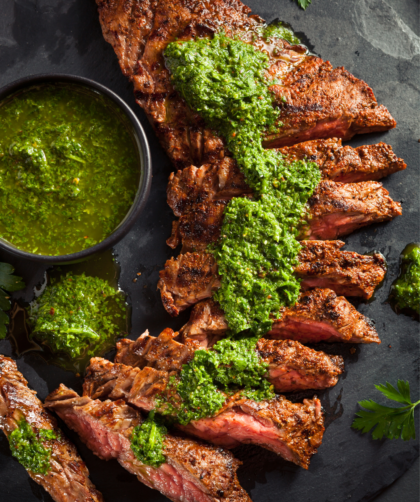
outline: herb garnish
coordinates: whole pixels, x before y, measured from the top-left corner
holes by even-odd
[[[223,308],[231,330],[236,333],[249,329],[260,336],[272,327],[272,315],[277,316],[281,306],[294,304],[299,294],[300,282],[293,272],[301,246],[296,239],[307,202],[320,180],[320,174],[317,164],[304,161],[290,162],[277,151],[263,149],[261,134],[281,125],[279,108],[273,105],[273,96],[268,87],[276,82],[268,80],[265,73],[269,66],[269,57],[246,42],[229,38],[223,34],[216,34],[213,39],[201,39],[193,41],[170,43],[165,51],[166,63],[172,74],[172,81],[190,107],[200,113],[206,123],[224,137],[227,146],[254,192],[255,199],[233,198],[225,210],[220,241],[208,250],[214,253],[221,279],[221,287],[213,294]]]
[[[299,6],[304,10],[312,3],[312,0],[296,0]]]
[[[416,437],[415,431],[414,414],[415,408],[420,404],[420,400],[413,404],[410,395],[410,386],[408,381],[398,380],[397,389],[388,382],[384,385],[375,385],[376,388],[389,399],[407,405],[397,408],[381,405],[371,400],[360,401],[359,405],[365,409],[356,413],[357,418],[353,421],[352,427],[365,433],[373,429],[372,434],[373,439],[381,439],[385,436],[389,439],[398,439],[400,436],[403,440],[407,441]]]
[[[165,457],[163,453],[164,447],[163,441],[167,431],[166,427],[160,423],[156,421],[154,411],[151,411],[147,419],[140,425],[134,428],[131,435],[131,449],[138,460],[145,464],[156,468],[166,462]]]
[[[56,439],[57,436],[53,430],[41,429],[36,429],[35,433],[32,427],[24,417],[17,423],[18,427],[12,431],[8,438],[12,455],[28,470],[35,474],[47,474],[51,467],[50,464],[51,448],[42,444],[48,441]]]
[[[244,397],[259,401],[275,397],[272,386],[264,377],[268,370],[268,364],[263,362],[259,357],[256,351],[257,338],[249,338],[242,336],[237,339],[229,337],[217,342],[211,350],[196,350],[193,359],[183,367],[178,378],[171,377],[165,397],[161,396],[157,399],[157,406],[161,414],[175,416],[178,423],[185,425],[194,420],[215,415],[223,405],[228,397],[238,392]]]
[[[10,309],[11,304],[9,296],[7,292],[17,291],[24,288],[25,286],[20,277],[13,275],[14,269],[10,264],[6,263],[0,262],[0,339],[4,339],[7,333],[6,327],[9,323],[9,319],[5,311]]]

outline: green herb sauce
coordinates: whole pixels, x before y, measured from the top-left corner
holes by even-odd
[[[167,430],[165,426],[158,422],[155,418],[153,410],[141,425],[135,427],[131,435],[131,449],[138,460],[145,464],[156,468],[166,462],[165,457],[163,453],[164,447],[163,443]]]
[[[263,33],[263,37],[267,40],[280,38],[286,40],[292,44],[300,44],[300,40],[295,34],[292,29],[288,24],[281,21],[275,21],[269,25],[264,28]]]
[[[0,104],[0,204],[2,208],[0,216],[0,237],[22,250],[36,254],[57,255],[73,253],[92,246],[106,238],[124,218],[134,200],[139,176],[137,152],[130,134],[107,100],[69,86],[63,87],[46,85],[23,92]]]
[[[32,426],[27,422],[24,417],[18,422],[18,426],[8,437],[12,455],[28,470],[35,474],[47,474],[51,468],[50,463],[51,449],[48,445],[48,441],[56,439],[56,435],[53,430],[39,429],[33,430]]]
[[[215,415],[225,403],[227,397],[239,392],[245,397],[258,401],[274,398],[273,388],[264,377],[268,370],[268,365],[259,358],[255,349],[258,339],[242,336],[236,339],[230,337],[217,342],[212,350],[199,350],[195,352],[192,361],[183,367],[178,379],[171,376],[168,392],[165,397],[158,398],[157,406],[162,414],[176,417],[177,422],[186,425],[192,420]]]
[[[420,316],[420,244],[413,243],[406,246],[401,255],[401,272],[399,277],[394,283],[391,290],[391,296],[393,304],[397,310],[409,309]]]
[[[320,180],[320,173],[317,164],[305,161],[291,162],[276,151],[263,149],[261,134],[279,127],[279,109],[275,108],[269,86],[277,81],[267,79],[268,56],[245,42],[230,39],[223,34],[218,34],[212,39],[170,43],[165,51],[166,63],[171,72],[174,85],[191,108],[197,111],[214,130],[225,138],[226,144],[255,193],[255,200],[236,198],[230,201],[226,209],[219,243],[210,249],[214,254],[221,277],[221,288],[213,295],[222,306],[231,329],[235,334],[247,329],[258,335],[264,334],[272,326],[272,318],[277,316],[281,306],[296,303],[301,282],[293,274],[301,246],[297,240],[298,231],[305,213],[306,204]]]
[[[121,335],[122,329],[126,319],[126,306],[123,293],[110,286],[108,282],[97,277],[91,277],[84,274],[76,275],[70,272],[59,278],[52,278],[41,296],[31,303],[30,310],[29,323],[32,329],[31,337],[43,345],[58,358],[56,362],[68,366],[67,361],[71,361],[71,365],[74,366],[74,360],[79,361],[81,366],[93,356],[105,353],[114,346],[116,338]]]

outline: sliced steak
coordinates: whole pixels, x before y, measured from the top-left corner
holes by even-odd
[[[235,447],[242,443],[260,445],[303,467],[308,469],[310,459],[322,442],[324,428],[320,402],[317,398],[306,400],[301,404],[293,404],[281,395],[269,401],[258,402],[234,396],[216,416],[191,422],[187,426],[176,425],[180,430],[227,448]],[[131,404],[149,411],[155,406],[153,399],[158,393],[152,397],[149,388],[146,398],[144,394],[145,386],[140,384],[146,368],[129,368],[124,365],[112,363],[102,358],[93,358],[87,372],[84,391],[87,395],[98,398],[112,398],[118,393]],[[162,379],[157,369],[150,368],[150,378],[157,386]],[[119,390],[109,392],[111,387]],[[124,389],[122,394],[119,389]]]
[[[297,276],[302,279],[301,285],[303,290],[315,288],[328,288],[340,295],[361,297],[365,299],[371,298],[375,289],[384,279],[386,272],[385,258],[376,252],[372,256],[339,250],[345,243],[341,241],[302,241],[302,248],[299,254],[299,263],[295,269]],[[207,253],[187,253],[179,255],[176,259],[172,258],[166,262],[165,267],[160,273],[160,278],[158,283],[164,307],[171,315],[176,316],[182,311],[204,299],[211,297],[212,291],[220,288],[220,278],[217,273],[217,265],[212,255]]]
[[[182,98],[175,92],[164,62],[163,53],[168,43],[176,39],[189,40],[223,31],[230,37],[241,31],[257,49],[268,53],[270,66],[267,75],[282,82],[271,87],[276,106],[280,107],[282,124],[277,131],[266,138],[265,147],[285,146],[312,139],[335,137],[348,139],[358,133],[389,130],[397,124],[385,107],[379,106],[370,87],[364,82],[357,79],[343,68],[333,69],[330,63],[309,54],[303,46],[289,44],[286,40],[274,39],[265,40],[257,31],[264,25],[263,19],[250,15],[250,9],[237,0],[215,0],[211,2],[192,3],[188,0],[148,0],[128,3],[124,0],[97,0],[100,20],[104,37],[114,48],[123,72],[133,83],[137,102],[145,111],[167,153],[177,167],[202,164],[223,158],[225,154],[223,141],[206,128],[200,116],[189,109]]]
[[[312,350],[295,341],[289,340],[284,341],[260,339],[256,349],[259,356],[269,367],[266,377],[278,392],[287,392],[296,390],[315,389],[321,389],[334,386],[343,370],[344,364],[341,356],[329,356],[323,352]],[[149,403],[151,397],[162,391],[162,386],[167,384],[168,378],[162,372],[164,365],[154,360],[149,364],[143,354],[139,353],[138,347],[152,344],[156,347],[161,344],[161,351],[157,349],[156,352],[165,352],[165,331],[157,337],[152,337],[146,333],[140,336],[137,341],[124,340],[124,350],[117,346],[117,354],[114,362],[125,364],[129,361],[134,362],[136,367],[143,369],[140,375],[142,401]],[[195,350],[204,348],[193,338],[184,337],[184,345],[172,340],[172,344],[187,347],[191,355],[186,358],[179,359],[174,366],[178,366],[178,370],[166,370],[169,376],[182,369],[182,365],[189,361]],[[124,396],[120,393],[125,391],[125,375],[114,386],[112,390],[112,398],[117,399]],[[94,365],[92,359],[85,383],[89,382],[89,372]],[[87,393],[92,397],[97,397],[91,392]],[[144,403],[140,408],[147,409]],[[134,385],[137,393],[138,384]],[[144,371],[154,369],[154,372]],[[112,373],[111,366],[108,373]],[[109,394],[104,394],[107,398]]]
[[[301,238],[312,239],[334,239],[348,234],[366,225],[388,221],[402,214],[401,204],[392,200],[389,196],[389,192],[382,187],[381,183],[371,181],[351,184],[338,183],[330,181],[323,181],[319,185],[312,196],[308,201],[309,215],[308,214],[309,224],[306,228],[302,229]]]
[[[142,423],[141,414],[121,400],[100,402],[87,396],[81,397],[75,392],[62,385],[46,399],[45,405],[56,412],[67,425],[78,433],[81,438],[96,455],[105,460],[116,459],[126,469],[150,488],[156,489],[173,501],[188,502],[249,502],[250,498],[240,486],[236,476],[236,471],[240,463],[227,451],[188,439],[168,434],[164,440],[164,455],[167,461],[158,468],[143,464],[135,457],[130,447],[130,438],[134,427]]]
[[[280,311],[279,318],[274,321],[272,329],[267,335],[273,339],[297,340],[303,343],[332,342],[365,343],[381,343],[378,334],[371,320],[360,313],[343,297],[338,297],[334,291],[327,289],[313,289],[300,294],[298,301],[293,307],[283,307]],[[200,302],[193,307],[189,321],[180,331],[184,342],[188,340],[203,348],[211,347],[218,340],[224,336],[228,329],[228,325],[223,312],[218,303],[210,300]]]
[[[102,494],[98,491],[90,480],[88,469],[78,454],[74,445],[64,437],[55,420],[44,408],[41,402],[36,396],[36,392],[29,389],[27,381],[18,370],[15,362],[10,358],[0,355],[0,427],[8,438],[23,418],[28,422],[36,434],[41,430],[53,430],[58,438],[48,441],[48,448],[51,448],[50,469],[47,474],[34,473],[28,470],[29,476],[46,490],[56,502],[103,502]]]
[[[285,147],[280,150],[283,154],[292,160],[300,160],[307,159],[317,163],[321,171],[323,180],[350,183],[377,180],[390,174],[406,168],[406,164],[394,154],[391,147],[383,143],[355,148],[348,146],[342,146],[341,139],[334,138],[326,140],[309,141],[290,147]],[[191,206],[205,202],[226,201],[234,197],[251,195],[252,191],[246,183],[243,175],[234,160],[228,157],[210,164],[205,164],[200,167],[191,166],[170,174],[167,192],[167,200],[175,215],[179,217]]]

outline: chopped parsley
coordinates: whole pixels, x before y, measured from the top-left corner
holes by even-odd
[[[167,428],[156,420],[153,410],[141,425],[134,427],[130,438],[131,444],[131,449],[138,460],[147,465],[157,468],[167,461],[163,453],[164,449],[163,441],[167,432]]]
[[[264,377],[268,369],[268,365],[261,360],[256,351],[257,338],[249,338],[245,336],[237,338],[228,337],[216,343],[212,350],[199,350],[194,353],[194,358],[188,364],[184,365],[178,378],[171,377],[166,395],[158,398],[156,403],[160,413],[175,417],[178,423],[185,425],[194,420],[215,415],[222,407],[228,397],[238,392],[244,397],[258,401],[274,398],[273,388]]]
[[[170,43],[165,51],[166,63],[172,74],[172,81],[189,106],[200,114],[208,125],[224,137],[227,146],[254,192],[254,199],[236,198],[230,201],[226,209],[219,242],[208,249],[215,255],[222,286],[213,294],[224,310],[230,328],[235,334],[248,329],[260,336],[270,329],[273,316],[277,316],[281,306],[295,304],[299,293],[300,281],[293,273],[300,247],[297,237],[308,200],[320,180],[320,171],[315,163],[303,161],[291,162],[277,151],[263,149],[262,134],[281,126],[279,108],[273,105],[273,97],[269,88],[274,82],[267,79],[268,56],[245,42],[218,34],[212,39],[200,39],[193,41]]]
[[[50,284],[45,289],[42,295],[31,303],[29,321],[31,328],[31,337],[46,347],[54,354],[63,358],[63,364],[67,361],[77,360],[86,361],[92,356],[102,354],[113,347],[116,339],[121,333],[126,314],[125,300],[122,292],[115,289],[106,281],[100,278],[87,276],[83,273],[78,275],[68,272],[60,278],[52,278]]]
[[[39,429],[34,430],[24,417],[17,423],[18,427],[12,431],[8,438],[12,454],[26,469],[35,474],[47,474],[51,468],[50,464],[51,448],[45,445],[49,441],[56,439],[57,436],[53,430]]]
[[[11,303],[10,298],[7,292],[13,291],[17,291],[24,288],[25,286],[20,277],[13,275],[14,269],[10,264],[0,262],[0,340],[6,337],[7,331],[7,326],[9,323],[9,319],[5,311],[10,310]]]
[[[394,283],[391,290],[391,300],[398,311],[405,309],[411,310],[419,316],[420,314],[420,244],[409,244],[403,251],[401,255],[401,272],[399,277]]]

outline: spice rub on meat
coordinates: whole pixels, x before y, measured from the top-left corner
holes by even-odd
[[[270,338],[288,340],[296,340],[302,343],[333,342],[362,343],[380,343],[380,339],[372,321],[357,311],[355,307],[343,297],[337,296],[335,292],[329,289],[312,289],[300,294],[298,300],[294,306],[281,308],[278,318],[274,320],[272,328],[266,336]],[[218,340],[224,337],[229,328],[222,309],[218,303],[212,300],[205,300],[194,306],[188,322],[180,331],[184,342],[189,341],[204,348],[210,347]]]
[[[338,182],[349,183],[378,180],[388,175],[406,168],[404,161],[396,156],[389,145],[382,143],[354,148],[342,145],[341,139],[331,138],[331,139],[311,141],[280,149],[283,154],[292,160],[309,160],[317,163],[321,171],[322,179]],[[175,216],[180,217],[190,206],[206,202],[227,201],[234,197],[251,195],[252,191],[245,181],[244,176],[233,159],[229,157],[225,157],[211,164],[205,164],[199,167],[189,166],[170,175],[167,191],[167,200]]]
[[[308,201],[307,213],[304,217],[307,221],[300,231],[300,239],[334,239],[352,232],[367,225],[388,221],[402,214],[401,204],[392,200],[389,196],[389,192],[382,187],[381,183],[371,181],[347,184],[330,181],[322,181]],[[223,200],[193,204],[186,209],[179,219],[173,222],[172,235],[167,241],[168,245],[174,249],[182,242],[182,252],[195,251],[204,251],[209,244],[218,241],[224,217],[224,212],[227,202]]]
[[[262,361],[269,365],[266,378],[278,392],[286,392],[298,390],[327,388],[335,385],[344,367],[343,359],[339,356],[329,356],[323,352],[314,350],[304,346],[299,342],[291,340],[272,340],[260,339],[257,344],[256,351]],[[195,350],[205,348],[193,338],[184,337],[182,344],[174,339],[180,335],[167,328],[157,337],[152,337],[147,332],[143,334],[135,341],[124,339],[117,346],[117,354],[115,358],[115,362],[143,369],[141,376],[144,398],[162,390],[162,384],[166,381],[165,376],[160,372],[165,371],[170,375],[175,374],[181,370],[183,365],[191,360]],[[148,382],[151,376],[150,368],[156,369],[152,392]],[[124,382],[122,385],[116,384],[113,391],[115,397],[121,397],[115,389],[119,387],[125,388]],[[165,362],[167,354],[173,354],[171,366]]]
[[[376,253],[371,256],[343,250],[339,249],[345,244],[341,241],[301,241],[302,247],[298,257],[299,262],[295,270],[296,274],[302,279],[301,286],[303,290],[315,288],[330,288],[338,295],[355,296],[369,299],[378,285],[383,281],[386,272],[385,261],[382,255]],[[217,265],[212,255],[208,253],[186,253],[167,261],[164,268],[160,273],[160,278],[158,284],[165,309],[173,316],[204,299],[211,297],[212,291],[220,287],[220,278],[217,273]]]
[[[226,156],[224,142],[205,126],[200,116],[189,109],[172,85],[169,72],[165,65],[163,53],[168,43],[176,39],[190,40],[223,31],[229,36],[239,33],[259,50],[265,51],[269,57],[268,77],[277,79],[282,82],[271,86],[275,103],[281,110],[281,125],[265,139],[264,146],[269,148],[286,146],[312,139],[335,137],[350,139],[354,134],[378,131],[384,131],[395,127],[396,123],[384,106],[378,104],[371,88],[364,82],[354,77],[342,67],[334,69],[330,63],[307,53],[306,48],[300,45],[293,45],[282,39],[265,40],[260,31],[264,24],[263,19],[251,14],[251,10],[238,0],[215,0],[211,2],[192,2],[188,0],[148,0],[127,2],[123,0],[97,0],[100,21],[104,37],[114,48],[123,72],[133,83],[136,100],[145,111],[167,153],[177,168],[213,162]]]
[[[144,464],[137,459],[130,447],[130,438],[134,427],[141,424],[143,420],[141,414],[121,400],[100,402],[87,396],[81,397],[75,392],[62,385],[48,397],[45,404],[48,408],[54,410],[67,425],[78,433],[80,437],[96,455],[105,460],[115,459],[127,470],[138,477],[140,482],[151,488],[156,489],[175,502],[250,502],[250,498],[240,485],[235,472],[240,464],[228,451],[188,439],[168,434],[164,439],[164,454],[167,461],[157,468]]]
[[[46,490],[56,502],[103,502],[103,497],[90,480],[88,469],[78,454],[74,445],[67,440],[58,427],[55,419],[44,408],[41,402],[36,396],[36,392],[29,389],[27,381],[18,370],[15,362],[10,358],[0,355],[0,427],[8,438],[22,419],[26,420],[36,434],[41,430],[53,430],[57,438],[48,440],[48,445],[51,449],[50,464],[50,470],[45,474],[28,471],[29,476]]]
[[[193,421],[186,425],[177,425],[178,429],[205,440],[227,448],[232,448],[241,444],[255,444],[270,450],[306,469],[309,465],[310,458],[321,444],[324,428],[320,401],[316,397],[312,400],[304,400],[303,404],[293,404],[281,395],[270,400],[258,402],[236,395],[229,399],[216,416]],[[99,399],[124,399],[133,405],[147,410],[156,409],[155,397],[167,388],[162,382],[164,372],[151,368],[131,368],[121,364],[112,363],[102,358],[93,358],[87,372],[83,393]],[[148,384],[144,384],[145,369],[148,375]],[[169,381],[168,373],[165,382]]]

